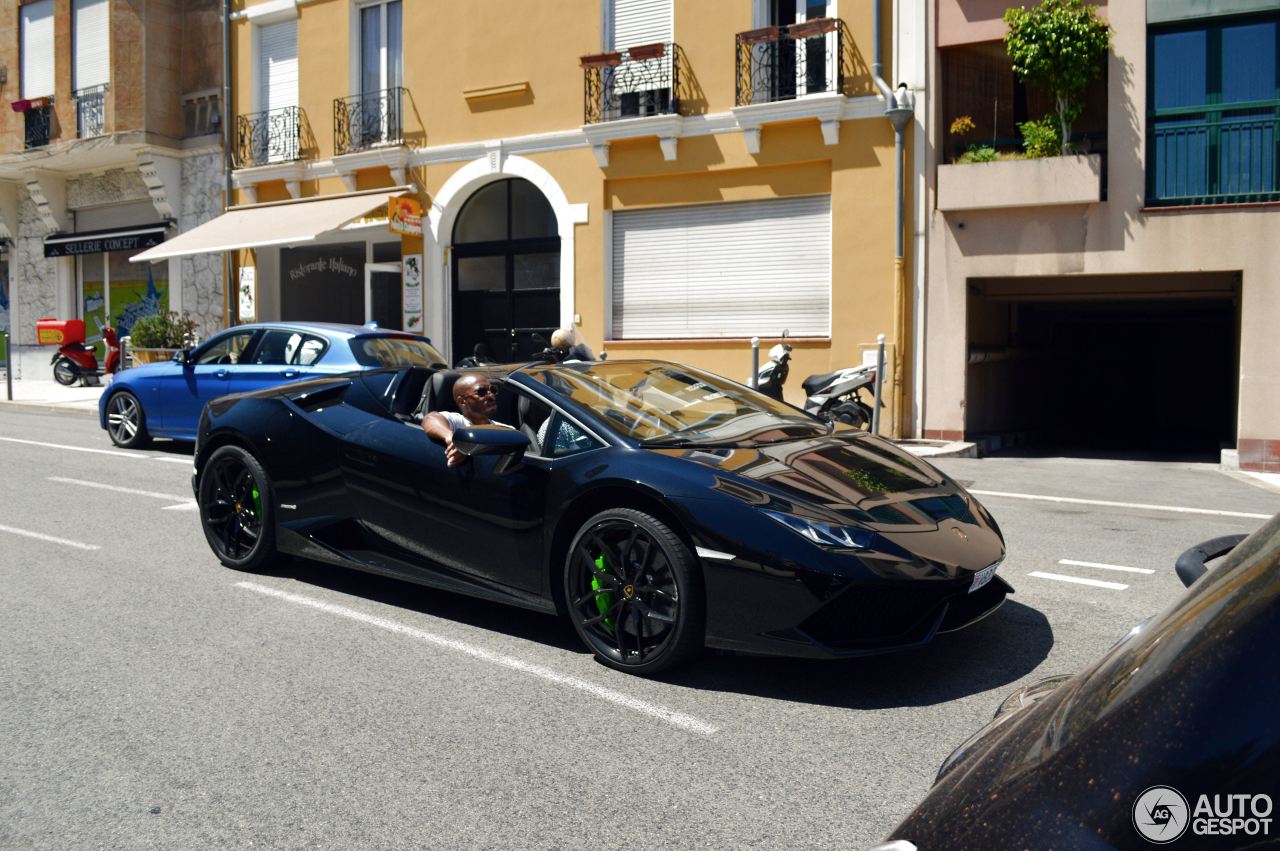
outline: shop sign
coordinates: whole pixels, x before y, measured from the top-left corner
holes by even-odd
[[[239,268],[239,297],[238,320],[242,322],[256,322],[256,276],[255,267],[249,266]]]
[[[416,198],[404,196],[390,198],[388,204],[388,228],[390,232],[403,235],[419,236],[423,234],[422,223],[422,206]]]
[[[165,225],[109,231],[87,232],[47,237],[44,243],[44,254],[47,258],[93,254],[120,251],[136,251],[154,247],[165,241]]]
[[[402,329],[409,332],[419,334],[423,333],[423,254],[405,256],[402,261],[403,265],[403,318]]]

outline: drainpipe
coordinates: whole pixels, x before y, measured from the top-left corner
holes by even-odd
[[[874,83],[886,100],[886,116],[894,127],[895,134],[896,238],[894,269],[894,375],[892,403],[895,415],[891,430],[892,436],[901,437],[903,420],[902,387],[904,375],[904,351],[906,339],[906,284],[904,250],[904,212],[905,194],[903,170],[904,146],[904,130],[914,117],[914,100],[905,83],[900,84],[896,94],[882,78],[880,0],[872,0],[874,50],[871,68]]]
[[[231,100],[231,44],[230,40],[231,0],[223,0],[223,13],[222,17],[223,33],[223,76],[222,99],[224,155],[224,211],[232,205],[232,134],[233,112]],[[225,314],[227,327],[236,324],[237,288],[233,281],[234,268],[231,253],[224,250],[224,276]]]

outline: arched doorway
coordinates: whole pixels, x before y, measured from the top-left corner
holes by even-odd
[[[456,359],[470,355],[477,343],[484,343],[493,357],[501,362],[528,359],[546,346],[552,331],[559,325],[561,243],[556,217],[550,203],[532,183],[521,178],[506,178],[484,185],[469,198],[459,212],[452,233],[452,348]]]

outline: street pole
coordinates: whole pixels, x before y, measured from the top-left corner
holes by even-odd
[[[13,401],[12,368],[12,359],[11,336],[8,330],[3,331],[5,344],[5,367],[7,390],[7,397],[8,401]]]
[[[885,359],[885,334],[880,334],[877,338],[877,365],[874,389],[874,398],[871,429],[873,434],[879,435],[882,403],[881,399],[884,381]]]
[[[759,352],[760,338],[754,335],[751,339],[752,359],[749,386],[754,389],[758,389]]]

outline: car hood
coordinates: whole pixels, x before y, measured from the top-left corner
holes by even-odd
[[[833,434],[743,448],[698,447],[654,450],[715,470],[715,489],[763,507],[772,502],[781,510],[816,509],[830,520],[842,519],[891,535],[935,530],[942,526],[956,526],[963,535],[969,529],[989,529],[992,525],[976,501],[938,469],[881,438],[852,430]]]

